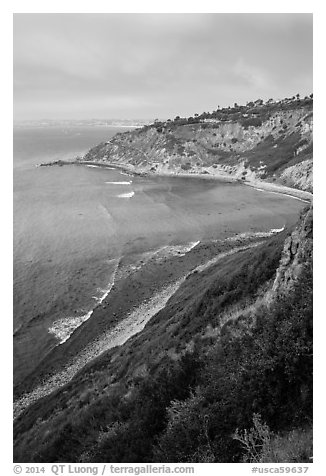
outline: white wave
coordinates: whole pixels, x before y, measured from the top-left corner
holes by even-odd
[[[284,231],[285,227],[284,225],[282,228],[278,229],[271,229],[270,232],[274,234],[275,233],[279,233],[283,231]]]
[[[171,246],[167,247],[168,254],[174,256],[184,256],[200,243],[200,239],[199,241],[191,242],[184,245],[179,245]]]
[[[128,181],[114,182],[107,181],[104,183],[108,184],[119,185],[128,185],[132,184],[132,181]]]
[[[100,304],[105,300],[105,299],[108,295],[112,289],[114,285],[115,281],[115,279],[119,263],[120,260],[117,260],[117,263],[115,268],[110,279],[108,286],[106,289],[100,289],[98,290],[102,293],[100,297],[94,297],[99,305]]]
[[[135,194],[135,193],[133,190],[132,192],[120,194],[116,196],[119,198],[132,198]]]
[[[82,323],[86,321],[92,316],[93,309],[86,314],[79,316],[66,317],[53,322],[52,326],[48,330],[49,333],[54,335],[59,341],[59,344],[62,344],[67,341],[72,334]]]
[[[77,372],[93,359],[99,356],[103,352],[108,350],[114,347],[123,345],[130,337],[142,331],[148,321],[165,306],[167,302],[180,286],[185,278],[184,277],[159,291],[151,298],[143,303],[129,314],[113,328],[102,334],[89,344],[72,359],[68,363],[61,371],[51,376],[39,386],[35,388],[29,393],[22,395],[19,399],[14,402],[14,419],[28,406],[40,398],[46,396],[54,390],[69,382]]]
[[[102,168],[98,165],[88,164],[84,164],[87,166],[85,167],[96,168]]]
[[[280,192],[268,190],[261,189],[256,187],[253,188],[258,191],[271,193],[275,194],[289,197],[306,203],[310,203],[310,201],[293,195],[291,194]]]
[[[263,232],[246,232],[242,233],[226,238],[225,241],[230,242],[234,242],[245,239],[256,238],[260,238],[269,237],[276,233],[278,233],[282,232],[285,228],[285,226],[281,227],[283,228],[277,229],[270,229],[269,231]],[[215,242],[219,242],[221,240],[214,240]]]
[[[92,296],[92,298],[96,301],[97,305],[101,304],[105,299],[108,295],[113,287],[114,283],[114,277],[112,283],[110,283],[107,289],[99,288],[97,288],[97,290],[100,294],[100,296]]]
[[[118,259],[108,260],[107,263],[111,265],[113,261],[113,264],[114,268],[109,281],[107,288],[103,289],[98,287],[97,291],[99,291],[100,295],[101,296],[93,296],[93,299],[95,299],[97,303],[97,304],[101,304],[105,299],[113,288],[115,281],[120,262],[120,258],[116,258]]]
[[[49,333],[54,335],[59,341],[59,345],[67,341],[75,330],[82,324],[90,318],[93,313],[94,309],[92,309],[86,313],[80,316],[72,316],[59,319],[53,323],[51,327],[48,330]],[[97,305],[101,304],[108,295],[114,286],[116,273],[120,262],[120,258],[113,260],[115,264],[114,270],[110,278],[107,289],[99,289],[101,294],[99,297],[93,296],[97,303]]]
[[[200,243],[200,240],[198,240],[198,241],[190,243],[190,245],[187,251],[188,252],[195,247]]]

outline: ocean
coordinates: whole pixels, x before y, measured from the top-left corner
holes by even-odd
[[[38,163],[61,159],[71,159],[86,152],[91,147],[108,139],[124,129],[101,127],[75,127],[65,128],[52,126],[40,128],[14,128],[14,382],[18,383],[28,376],[54,347],[66,341],[77,327],[89,317],[96,305],[103,301],[116,281],[125,277],[152,256],[160,253],[187,252],[199,241],[232,236],[238,233],[267,231],[295,222],[302,207],[302,202],[289,197],[260,191],[242,184],[177,177],[146,177],[132,176],[117,170],[87,165],[69,165],[61,167],[37,167]]]

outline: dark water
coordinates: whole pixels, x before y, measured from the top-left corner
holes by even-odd
[[[15,381],[18,381],[28,373],[53,346],[66,339],[110,289],[114,280],[126,274],[135,265],[162,247],[172,251],[174,246],[185,246],[185,250],[198,240],[217,238],[247,231],[264,231],[274,228],[281,228],[288,223],[295,221],[303,203],[291,198],[259,191],[239,184],[184,178],[150,178],[132,177],[113,170],[85,166],[35,167],[37,163],[62,158],[71,158],[113,135],[118,129],[90,128],[75,128],[69,129],[50,128],[46,129],[17,129],[14,133],[14,356]]]

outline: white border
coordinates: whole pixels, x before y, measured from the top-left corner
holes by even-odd
[[[111,2],[99,0],[85,1],[25,1],[3,2],[1,7],[0,28],[2,53],[1,92],[1,135],[5,144],[2,150],[2,171],[1,203],[2,233],[1,259],[2,267],[1,280],[2,302],[2,350],[1,361],[3,365],[1,398],[3,449],[5,467],[2,474],[12,474],[12,424],[11,415],[12,393],[12,368],[11,361],[12,351],[11,326],[12,306],[12,170],[11,166],[12,148],[12,13],[54,12],[91,13],[127,12],[134,13],[150,12],[197,13],[203,12],[230,13],[314,13],[314,53],[315,137],[315,164],[314,168],[315,190],[314,210],[315,220],[314,224],[315,274],[314,290],[315,302],[315,376],[314,463],[308,474],[326,474],[323,466],[325,430],[324,387],[325,376],[324,361],[325,318],[323,294],[325,278],[325,242],[326,230],[324,226],[325,214],[325,197],[322,192],[324,188],[326,155],[322,147],[323,141],[326,109],[325,104],[326,90],[323,64],[325,60],[325,17],[322,2],[306,1],[276,1],[265,3],[256,1],[236,2],[220,2],[212,1],[188,2],[166,1],[162,2],[128,1]],[[215,465],[196,465],[196,474],[242,474],[249,474],[251,465],[223,464]]]

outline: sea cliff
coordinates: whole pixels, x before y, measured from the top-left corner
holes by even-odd
[[[222,109],[188,118],[178,118],[166,121],[158,121],[138,129],[115,135],[110,141],[100,144],[89,151],[81,160],[85,161],[122,166],[131,171],[149,174],[161,174],[206,175],[212,177],[227,177],[240,180],[246,183],[258,182],[282,185],[309,192],[313,191],[312,162],[313,134],[313,102],[312,98],[298,99],[293,98],[275,102],[269,102],[264,104],[259,101],[243,106]]]

